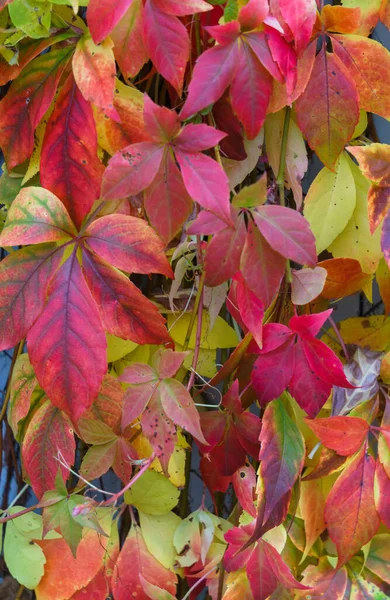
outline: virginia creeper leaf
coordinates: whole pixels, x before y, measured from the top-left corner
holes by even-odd
[[[13,431],[15,438],[18,439],[18,425],[20,421],[26,417],[29,412],[32,394],[37,384],[37,380],[27,353],[19,356],[16,360],[11,379],[10,394],[10,399],[8,411],[8,421]]]
[[[355,417],[331,417],[313,420],[305,419],[310,428],[314,431],[316,435],[325,446],[335,451],[342,456],[348,456],[354,454],[359,450],[369,431],[369,424],[362,419]]]
[[[43,309],[46,301],[46,295],[48,287],[61,259],[62,253],[54,244],[45,244],[37,248],[25,248],[8,255],[0,264],[0,287],[1,291],[0,304],[0,349],[12,348],[25,336]]]
[[[291,30],[294,37],[296,50],[300,54],[306,47],[311,37],[316,17],[316,5],[315,0],[304,0],[299,6],[286,0],[277,0],[277,4],[282,18]]]
[[[143,41],[143,4],[142,0],[132,0],[131,4],[121,20],[117,24],[111,33],[111,38],[115,44],[113,50],[117,62],[125,78],[132,78],[136,76],[142,67],[148,60],[148,54]]]
[[[60,467],[63,479],[67,479],[70,465],[73,465],[75,453],[75,441],[71,421],[59,409],[52,405],[50,401],[46,400],[33,415],[23,439],[22,450],[23,464],[37,498],[42,498],[43,493],[54,488],[57,473]],[[57,459],[60,455],[69,466],[68,468],[58,464]]]
[[[51,283],[49,292],[50,296],[46,307],[29,332],[27,340],[29,355],[40,385],[47,393],[53,404],[77,421],[85,410],[90,406],[97,395],[107,367],[106,360],[106,340],[98,311],[91,294],[86,284],[75,254],[60,268]]]
[[[113,5],[113,3],[109,0],[90,0],[87,11],[87,22],[93,40],[95,44],[99,44],[110,34],[112,30],[125,14],[132,3],[132,0],[121,0]]]
[[[97,135],[91,106],[83,97],[76,84],[72,75],[70,75],[61,90],[46,128],[40,164],[40,177],[42,185],[62,200],[75,224],[79,226],[92,207],[93,203],[100,197],[100,187],[102,174],[104,169],[97,156]]]

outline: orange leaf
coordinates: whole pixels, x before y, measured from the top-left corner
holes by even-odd
[[[369,424],[362,419],[356,417],[342,416],[334,416],[334,417],[315,419],[316,420],[305,419],[306,422],[325,446],[335,451],[342,456],[348,456],[353,454],[359,450],[369,430]]]
[[[328,299],[334,299],[343,298],[352,294],[362,289],[369,292],[373,277],[373,275],[365,273],[362,270],[358,260],[346,258],[335,258],[320,262],[319,265],[327,270],[327,276],[324,287],[321,293],[321,296]]]

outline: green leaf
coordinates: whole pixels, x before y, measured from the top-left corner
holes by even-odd
[[[38,584],[44,573],[44,566],[46,559],[42,549],[32,540],[42,539],[42,517],[32,512],[7,522],[4,544],[4,558],[11,575],[22,585],[29,589],[34,589]],[[15,514],[25,508],[20,506],[16,506],[9,510],[9,514]]]
[[[234,348],[239,342],[237,335],[234,329],[228,325],[224,319],[217,317],[214,327],[210,330],[209,324],[210,320],[208,313],[203,314],[200,344],[201,348],[207,350],[214,350],[218,348]],[[168,315],[168,327],[170,334],[174,341],[183,346],[191,317],[190,313],[184,313],[178,320],[176,315]],[[190,337],[189,348],[194,350],[196,341],[197,320],[196,320]]]
[[[356,186],[347,155],[343,153],[336,164],[334,172],[326,168],[322,169],[311,185],[305,200],[304,215],[309,222],[312,231],[316,239],[316,245],[318,254],[329,247],[336,238],[343,232],[352,216],[356,205]]]
[[[267,179],[266,175],[259,179],[256,183],[242,188],[234,198],[232,203],[234,207],[241,208],[241,207],[248,208],[252,208],[264,204],[267,198]]]
[[[238,5],[237,0],[227,0],[227,3],[224,12],[224,21],[227,22],[232,21],[236,19],[238,15]]]
[[[31,0],[14,0],[8,7],[10,17],[14,26],[20,29],[28,35],[29,37],[37,39],[48,36],[51,23],[51,2],[42,2]]]
[[[152,515],[139,511],[141,529],[144,540],[149,551],[162,565],[169,569],[172,568],[175,562],[176,552],[173,541],[175,531],[182,521],[179,516],[172,512],[162,515]]]
[[[130,504],[142,512],[153,515],[162,515],[167,513],[175,507],[179,498],[180,492],[164,475],[148,470],[141,476],[125,494],[125,499],[126,503]]]

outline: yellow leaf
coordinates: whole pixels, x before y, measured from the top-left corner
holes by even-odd
[[[382,316],[372,316],[368,317],[354,317],[341,322],[338,326],[341,336],[346,344],[353,344],[376,351],[388,351],[390,348],[390,317]],[[329,347],[330,347],[340,356],[341,353],[339,344],[325,334],[323,339]],[[329,329],[330,336],[334,337],[334,331]]]
[[[201,339],[200,348],[207,350],[215,350],[218,348],[234,348],[239,342],[237,335],[234,329],[227,324],[221,317],[217,317],[215,324],[211,331],[209,329],[210,322],[208,313],[204,311],[202,320]],[[191,317],[190,313],[186,313],[178,318],[175,314],[168,315],[168,329],[174,341],[183,346]],[[196,337],[197,321],[195,321],[189,344],[189,349],[195,349]]]
[[[356,126],[352,139],[354,139],[360,136],[366,129],[368,124],[367,113],[365,110],[360,110],[360,115],[358,124]]]
[[[133,350],[126,354],[120,359],[115,361],[115,364],[113,365],[115,372],[117,376],[121,376],[125,368],[134,362],[147,364],[149,360],[150,356],[150,345],[146,344],[144,345],[139,345]],[[134,344],[133,342],[130,343]],[[125,342],[128,343],[128,341]]]
[[[140,522],[143,538],[150,553],[166,568],[171,569],[175,563],[176,551],[173,542],[173,538],[175,531],[182,521],[179,516],[172,512],[162,515],[151,515],[139,511]]]
[[[153,515],[160,515],[165,514],[172,510],[176,505],[178,501],[180,493],[178,489],[163,475],[152,470],[148,470],[139,478],[125,494],[125,501],[145,513]]]
[[[129,340],[124,340],[113,335],[107,334],[107,361],[112,362],[117,361],[137,348],[137,344]]]
[[[175,487],[184,487],[186,483],[185,470],[186,450],[189,446],[183,434],[179,430],[177,433],[178,439],[173,452],[169,460],[168,469],[169,480]],[[152,448],[147,438],[141,434],[134,440],[133,444],[140,458],[147,458],[151,456],[152,452]],[[164,473],[160,462],[157,458],[152,463],[150,468],[158,473]]]
[[[372,236],[369,225],[367,200],[370,183],[362,174],[360,170],[351,159],[348,158],[349,165],[355,182],[356,190],[356,205],[352,216],[345,228],[329,247],[329,251],[337,258],[352,258],[358,260],[364,273],[375,273],[382,255],[380,242],[382,225],[378,227]]]
[[[380,376],[384,383],[389,384],[390,384],[390,352],[388,352],[384,357],[381,364],[380,375]]]
[[[335,173],[325,167],[319,173],[311,185],[305,200],[304,215],[309,222],[316,239],[317,252],[318,254],[329,247],[336,238],[343,232],[352,216],[356,205],[356,188],[350,165],[351,161],[344,152],[340,157],[335,167]]]

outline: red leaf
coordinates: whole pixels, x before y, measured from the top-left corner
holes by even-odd
[[[249,221],[247,237],[241,258],[241,271],[247,285],[263,303],[266,309],[269,307],[279,288],[285,272],[285,260],[281,255],[274,251],[251,221]]]
[[[237,45],[234,43],[227,46],[215,46],[200,55],[196,62],[194,69],[192,78],[188,90],[188,96],[180,114],[181,119],[185,120],[206,107],[216,102],[223,94],[225,90],[231,83],[236,68],[237,54]]]
[[[252,384],[254,390],[259,401],[262,406],[279,397],[284,390],[289,386],[294,370],[294,342],[291,340],[268,354],[262,355],[254,364],[251,376]]]
[[[283,77],[278,66],[273,57],[271,50],[264,32],[257,31],[248,34],[244,37],[255,54],[258,60],[274,79],[280,82],[284,81]]]
[[[298,66],[296,53],[292,47],[288,44],[283,36],[279,32],[269,27],[266,31],[266,39],[271,52],[272,57],[278,66],[280,71],[286,82],[286,90],[288,96],[292,95],[296,87],[297,83]]]
[[[0,103],[0,144],[6,159],[7,168],[11,169],[31,156],[34,145],[34,133],[35,129],[53,101],[58,83],[73,51],[72,47],[53,50],[34,59],[22,72],[18,78],[11,86],[6,96]]]
[[[114,43],[113,51],[117,62],[123,75],[126,79],[135,77],[149,58],[143,40],[143,4],[142,0],[132,0],[131,4],[128,10],[112,31],[110,36]]]
[[[88,227],[85,233],[85,239],[88,245],[102,258],[114,266],[128,272],[143,273],[162,273],[169,277],[173,276],[171,268],[164,254],[162,242],[150,227],[142,219],[120,214],[114,214],[99,218]]]
[[[296,105],[298,125],[305,136],[310,146],[329,169],[333,169],[339,156],[343,150],[346,143],[352,138],[355,127],[359,120],[359,103],[354,80],[350,73],[336,54],[329,54],[323,47],[316,57],[310,80],[304,92],[297,101]]]
[[[164,379],[160,384],[158,391],[164,411],[172,421],[190,433],[201,443],[207,445],[207,441],[204,436],[201,429],[200,424],[199,414],[195,406],[191,396],[184,386],[178,381],[174,379]]]
[[[248,44],[241,43],[236,61],[236,71],[231,84],[230,93],[232,107],[235,113],[244,126],[245,132],[249,140],[254,139],[258,134],[264,122],[266,116],[268,104],[272,93],[272,77],[264,68],[251,48]]]
[[[87,10],[87,20],[88,26],[95,44],[100,44],[111,32],[115,26],[125,14],[132,2],[132,0],[119,0],[114,3],[110,0],[90,0]]]
[[[261,233],[272,247],[276,251],[283,256],[301,264],[306,264],[310,266],[315,266],[317,262],[317,257],[314,236],[310,229],[308,221],[298,212],[283,206],[268,205],[259,207],[254,211],[255,221]]]
[[[302,340],[302,347],[310,368],[323,380],[340,387],[349,388],[353,388],[356,387],[349,383],[345,375],[341,361],[329,347],[321,341],[315,338],[307,338]]]
[[[254,503],[254,499],[256,487],[256,475],[255,470],[252,465],[248,464],[238,470],[233,474],[232,481],[235,493],[240,504],[243,509],[244,510],[253,517],[256,517],[256,509]]]
[[[115,85],[116,69],[114,55],[112,49],[113,44],[111,40],[106,40],[101,45],[96,45],[88,32],[78,41],[72,63],[73,72],[76,83],[86,101],[91,102],[104,110],[107,115],[116,120],[120,120],[113,106]]]
[[[47,393],[52,403],[70,416],[76,421],[91,404],[97,395],[107,367],[106,358],[106,341],[99,314],[93,299],[83,277],[75,253],[60,268],[50,286],[50,297],[45,309],[30,330],[27,339],[29,355],[40,385]]]
[[[56,459],[60,455],[69,466],[73,466],[75,455],[75,440],[71,422],[62,412],[52,405],[47,399],[37,410],[34,414],[23,437],[22,452],[23,465],[36,496],[40,499],[45,492],[55,488],[55,480],[59,469],[65,481],[69,474],[69,469],[60,464]]]
[[[319,376],[312,371],[304,354],[301,342],[298,342],[295,347],[295,363],[293,375],[289,385],[289,391],[302,409],[307,413],[309,417],[314,418],[318,413],[327,400],[330,394],[332,388],[332,384],[322,380]]]
[[[110,160],[104,174],[102,188],[102,197],[106,200],[114,200],[135,195],[145,189],[151,184],[159,169],[164,153],[164,146],[149,142],[142,142],[125,147],[123,150],[116,153]]]
[[[136,594],[137,600],[149,600],[149,596],[144,592],[141,582],[140,575],[147,581],[176,596],[176,583],[177,579],[176,575],[160,564],[148,551],[143,538],[140,528],[135,525],[133,525],[122,548],[115,565],[112,580],[112,587],[115,600],[127,600]]]
[[[262,421],[262,427],[260,435],[261,448],[259,457],[260,463],[260,474],[263,479],[266,503],[264,508],[263,523],[266,523],[278,503],[293,486],[301,472],[303,466],[305,454],[304,439],[299,429],[288,413],[287,409],[283,403],[283,399],[279,398],[266,407]]]
[[[83,271],[86,281],[98,308],[104,328],[109,333],[123,339],[129,339],[138,344],[144,344],[148,343],[158,345],[169,342],[170,338],[165,326],[165,319],[161,316],[157,307],[145,297],[137,287],[124,275],[96,256],[88,252],[83,252]]]
[[[74,222],[79,226],[92,207],[93,203],[100,197],[101,180],[104,168],[97,156],[97,134],[91,105],[85,100],[77,87],[71,74],[61,90],[46,128],[40,163],[40,172],[41,184],[59,197],[65,205]]]
[[[242,275],[239,272],[235,277],[229,292],[229,298],[232,298],[232,293],[234,293],[234,299],[233,303],[238,310],[239,318],[253,335],[254,339],[260,348],[262,347],[262,332],[263,328],[262,324],[264,316],[264,307],[262,303],[250,289],[246,285]]]
[[[158,171],[153,181],[145,191],[144,198],[144,204],[151,224],[158,233],[165,244],[171,241],[180,231],[184,223],[190,215],[193,208],[193,202],[186,189],[180,172],[170,152],[165,152]]]
[[[24,338],[32,325],[42,311],[46,301],[47,289],[62,257],[62,251],[54,245],[43,245],[37,248],[28,247],[14,252],[6,257],[0,264],[0,350],[8,349],[14,347],[20,340]]]
[[[154,0],[146,0],[144,8],[144,40],[145,46],[152,61],[157,70],[176,90],[179,95],[181,95],[185,70],[189,58],[190,46],[189,38],[185,26],[174,16],[165,13],[160,10]]]
[[[184,152],[179,148],[175,148],[175,155],[180,167],[185,187],[192,198],[196,201],[204,208],[213,213],[228,224],[231,224],[230,205],[230,196],[228,179],[226,174],[222,167],[214,160],[210,157],[200,153]]]
[[[312,337],[317,335],[325,323],[328,318],[332,313],[334,309],[329,309],[320,313],[312,314],[307,315],[295,316],[290,319],[289,326],[292,330],[300,335],[300,336],[305,337],[309,336]]]
[[[282,324],[276,323],[270,323],[264,326],[263,333],[263,345],[262,352],[267,353],[272,351],[289,341],[294,335],[292,331],[286,326]]]
[[[217,286],[231,278],[239,269],[242,251],[245,243],[246,229],[243,215],[236,220],[234,229],[229,227],[215,234],[208,244],[205,259],[206,284],[211,287]],[[207,211],[202,211],[199,215],[208,215]]]
[[[315,0],[304,0],[297,5],[289,0],[278,0],[279,7],[282,17],[290,29],[295,39],[295,44],[298,54],[300,54],[304,51],[310,40],[316,19],[317,8]]]
[[[325,520],[330,538],[336,544],[338,555],[337,569],[350,560],[376,533],[380,523],[374,501],[374,483],[375,463],[373,458],[362,450],[352,463],[345,469],[332,488],[328,496],[325,507]]]
[[[8,212],[7,219],[0,237],[0,244],[4,246],[10,246],[22,244],[37,244],[45,242],[55,242],[65,238],[74,237],[77,233],[67,211],[59,199],[50,192],[40,187],[28,187],[22,189],[13,202]]]
[[[320,440],[326,447],[336,451],[339,455],[346,456],[352,455],[359,450],[369,431],[369,426],[367,422],[360,418],[346,416],[324,418],[313,420],[305,419],[306,422]]]

